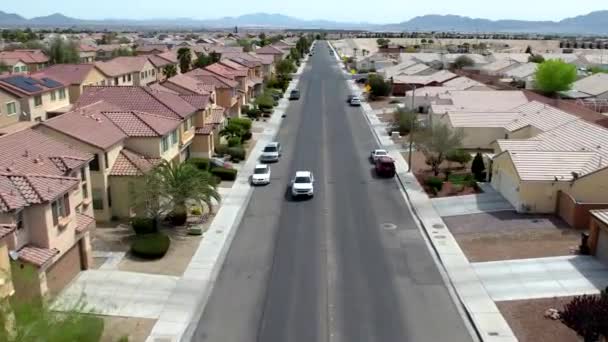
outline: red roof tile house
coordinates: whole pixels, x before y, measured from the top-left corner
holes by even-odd
[[[43,75],[11,75],[7,77],[0,77],[0,94],[4,94],[18,100],[7,109],[7,115],[17,115],[19,121],[44,121],[47,117],[47,113],[69,105],[70,103],[67,85],[59,80]],[[20,105],[17,111],[17,107],[17,101]]]
[[[194,78],[202,83],[210,85],[214,87],[216,94],[216,104],[226,109],[226,114],[231,117],[240,117],[241,111],[241,106],[244,102],[244,94],[239,92],[239,82],[234,79],[225,77],[204,69],[195,69],[183,75]]]
[[[249,92],[251,85],[248,79],[248,70],[239,70],[233,69],[223,64],[218,62],[205,67],[204,70],[208,71],[216,75],[236,81],[240,84],[238,90],[243,96],[241,105],[247,104],[251,99],[252,90]]]
[[[89,231],[95,227],[91,202],[91,178],[89,167],[92,155],[76,149],[34,130],[28,129],[0,137],[0,232],[9,249],[17,258],[12,261],[13,279],[16,295],[30,298],[56,294],[82,270],[91,267],[91,252]],[[30,279],[31,273],[36,278]]]
[[[78,100],[85,86],[98,85],[103,85],[109,82],[107,78],[95,64],[55,64],[32,75],[32,77],[39,78],[48,78],[56,80],[68,86],[69,96],[69,102],[74,103]]]
[[[257,96],[261,94],[263,90],[263,79],[256,74],[256,70],[255,65],[253,68],[243,64],[250,62],[245,62],[239,63],[234,61],[230,59],[222,59],[219,63],[224,66],[235,71],[247,71],[247,91],[250,99]]]
[[[289,49],[285,50],[269,45],[262,47],[255,50],[254,52],[259,55],[268,55],[272,56],[275,63],[276,63],[287,57],[289,55],[290,51]]]
[[[4,51],[0,51],[0,61],[14,69],[18,64],[20,68],[17,72],[34,72],[44,68],[49,64],[49,58],[40,50],[34,49],[28,50],[24,50]]]
[[[84,44],[80,44],[77,48],[79,55],[80,59],[80,63],[93,63],[96,57],[97,52],[97,48],[96,47]]]
[[[106,77],[108,81],[104,85],[127,86],[135,85],[136,86],[144,86],[153,83],[157,81],[157,72],[158,68],[151,62],[147,56],[124,56],[122,57],[118,57],[105,62],[99,62],[95,63],[98,68]]]
[[[143,55],[154,55],[159,54],[165,52],[169,50],[167,46],[164,44],[147,44],[145,45],[137,46],[135,50],[135,51],[138,56]]]

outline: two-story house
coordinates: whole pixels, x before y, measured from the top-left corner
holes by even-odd
[[[126,48],[130,50],[130,47],[124,46],[126,47],[124,47],[119,44],[102,44],[104,45],[99,45],[96,47],[96,51],[95,60],[102,61],[111,60],[114,56],[115,51],[120,49],[122,48]]]
[[[162,160],[173,161],[179,153],[181,119],[126,109],[103,101],[84,106],[38,125],[35,129],[95,156],[90,164],[92,188],[92,199],[95,218],[99,221],[108,221],[114,217],[127,218],[134,214],[135,195],[132,188],[137,181],[134,177],[141,176]]]
[[[43,121],[47,119],[47,113],[68,106],[70,103],[69,94],[67,85],[55,79],[43,76],[39,78],[35,76],[16,75],[12,75],[7,77],[0,77],[0,92],[8,94],[13,98],[19,98],[19,111],[17,111],[17,106],[10,101],[4,104],[7,109],[7,115],[15,115],[11,113],[16,113],[20,121]]]
[[[21,113],[20,97],[10,92],[5,91],[0,88],[0,128],[10,126],[20,121]]]
[[[133,85],[138,86],[144,86],[153,83],[157,81],[157,70],[155,67],[146,56],[134,56],[130,57],[118,57],[105,62],[97,62],[96,65],[99,69],[106,77],[108,81],[103,85],[108,85],[129,86]]]
[[[213,86],[216,92],[216,104],[226,109],[226,114],[231,117],[240,117],[241,113],[241,105],[243,102],[243,97],[239,90],[239,84],[236,80],[224,77],[204,69],[194,69],[184,75],[194,78],[203,83],[208,84]]]
[[[13,68],[15,72],[16,62],[22,62],[19,65],[19,72],[34,72],[44,68],[49,64],[49,58],[41,50],[35,49],[19,49],[21,50],[7,51],[0,51],[0,61]]]
[[[242,103],[239,105],[244,105],[248,103],[252,100],[250,89],[250,84],[248,80],[248,70],[235,70],[228,67],[223,64],[218,62],[205,67],[204,69],[217,75],[237,81],[239,84],[238,90],[242,95]]]
[[[166,44],[145,44],[144,45],[140,45],[136,47],[135,51],[138,56],[143,55],[156,55],[165,52],[169,50]]]
[[[255,63],[245,62],[240,63],[235,61],[231,59],[223,58],[219,63],[233,70],[241,72],[246,70],[247,74],[247,90],[250,97],[255,97],[261,94],[263,90],[263,78],[258,76],[257,75],[256,67]],[[244,64],[250,64],[250,66]]]
[[[95,64],[55,64],[32,75],[32,77],[39,78],[48,78],[53,79],[68,85],[69,97],[70,103],[74,103],[77,101],[85,86],[96,85],[104,85],[110,82],[107,78]]]
[[[272,56],[275,63],[277,63],[288,56],[290,52],[289,50],[286,51],[276,47],[269,45],[259,48],[254,51],[257,55],[268,55]]]
[[[0,137],[0,226],[14,228],[4,237],[12,260],[12,277],[16,294],[25,298],[35,298],[56,294],[82,270],[91,267],[91,252],[89,231],[95,227],[91,203],[91,187],[89,165],[93,155],[80,151],[32,129],[26,129],[21,131]]]
[[[83,63],[93,63],[96,57],[97,53],[97,48],[93,46],[84,44],[80,44],[77,48],[79,55],[80,61],[78,62]]]
[[[9,298],[14,294],[14,287],[12,279],[11,265],[10,260],[8,244],[8,241],[16,229],[16,226],[12,224],[0,224],[0,305],[4,305]]]

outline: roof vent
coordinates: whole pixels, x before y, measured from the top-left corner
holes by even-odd
[[[24,152],[23,157],[29,157],[29,153],[28,149],[25,149]]]
[[[47,190],[49,194],[52,193],[52,190],[50,186],[49,186]]]

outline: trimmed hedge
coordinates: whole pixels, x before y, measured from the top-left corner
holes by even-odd
[[[209,159],[207,158],[191,158],[187,161],[198,169],[204,171],[208,171],[210,167],[211,163]]]
[[[238,171],[234,169],[230,169],[222,167],[216,167],[211,169],[211,173],[219,178],[224,181],[232,181],[236,180],[237,175]]]
[[[162,233],[155,233],[153,234],[149,234],[138,236],[136,238],[131,245],[131,253],[139,257],[147,259],[158,259],[163,257],[167,252],[170,246],[170,238],[166,235]]]
[[[138,235],[152,234],[158,232],[154,219],[143,217],[136,217],[131,220],[131,225],[137,236]]]
[[[250,119],[244,118],[231,118],[229,122],[232,124],[235,124],[242,127],[245,130],[250,130],[252,125],[252,121]]]
[[[241,145],[241,138],[237,137],[232,137],[228,139],[228,144],[229,148],[232,147],[237,147]]]
[[[425,184],[430,188],[437,192],[441,191],[443,184],[443,180],[437,177],[430,177],[425,180]]]
[[[244,148],[240,147],[229,147],[227,152],[231,157],[233,159],[244,160],[245,158],[246,153]]]

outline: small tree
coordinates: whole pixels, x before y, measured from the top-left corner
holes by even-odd
[[[202,53],[197,59],[194,64],[195,67],[198,68],[203,68],[214,63],[212,57],[209,55]]]
[[[244,52],[251,52],[252,48],[252,41],[248,39],[238,39],[237,42],[238,45],[242,47]]]
[[[189,48],[183,47],[184,48],[180,48],[177,52],[177,57],[179,62],[180,68],[181,73],[185,73],[189,71],[191,67],[192,63],[192,58],[191,51]]]
[[[571,89],[572,82],[576,81],[577,75],[576,66],[562,61],[563,60],[548,60],[538,65],[534,79],[536,88],[541,91],[548,94],[554,94],[561,91],[565,91]]]
[[[378,46],[380,47],[387,46],[390,42],[390,40],[385,38],[380,38],[376,40]]]
[[[561,322],[573,330],[587,342],[595,342],[599,341],[600,337],[608,337],[608,298],[604,295],[597,296],[595,295],[584,295],[573,298],[572,301],[565,305],[564,309],[559,312]]]
[[[453,62],[452,67],[455,69],[461,69],[465,67],[470,67],[474,66],[475,62],[468,56],[464,55],[461,55]]]
[[[395,125],[394,129],[398,130],[401,135],[405,135],[409,134],[412,130],[416,131],[420,126],[418,121],[417,114],[408,110],[401,108],[395,112]]]
[[[234,123],[229,122],[227,126],[221,131],[220,132],[220,136],[224,136],[228,139],[237,138],[241,138],[246,132],[246,130],[241,125]]]
[[[533,52],[531,46],[527,46],[526,50],[525,51],[526,54],[531,54],[532,56]]]
[[[416,144],[418,148],[425,156],[428,165],[431,166],[435,176],[439,175],[441,165],[449,153],[449,152],[462,146],[463,134],[463,130],[452,130],[446,125],[442,123],[436,123],[424,131],[417,134],[416,140]]]
[[[483,175],[485,171],[485,164],[482,157],[481,153],[478,152],[475,156],[472,163],[471,168],[471,172],[474,176],[477,181],[484,181],[483,176]]]
[[[124,48],[122,47],[112,51],[112,57],[127,56],[133,56],[134,54],[133,50],[126,48]]]
[[[177,75],[177,69],[175,65],[171,64],[164,66],[163,71],[164,75],[168,78],[170,78],[176,75]]]
[[[453,149],[453,150],[449,152],[446,156],[446,160],[457,163],[461,165],[461,167],[465,167],[467,163],[471,161],[472,158],[470,153],[467,152],[462,149]]]
[[[7,72],[11,70],[10,66],[7,65],[4,61],[0,61],[0,74]]]
[[[538,54],[537,55],[533,54],[531,54],[528,58],[528,62],[534,63],[538,63],[539,64],[544,62],[545,60],[543,56]]]
[[[49,62],[52,64],[57,64],[78,63],[80,60],[79,54],[76,45],[73,41],[66,41],[58,37],[53,39],[49,44],[49,48],[45,50],[45,52],[49,58]]]
[[[278,62],[275,67],[277,74],[285,76],[290,74],[296,71],[296,68],[292,60],[288,59],[285,59]]]
[[[370,93],[372,98],[388,96],[390,94],[392,86],[391,86],[390,82],[384,80],[381,76],[375,74],[371,74],[368,79],[368,84],[370,88]]]

